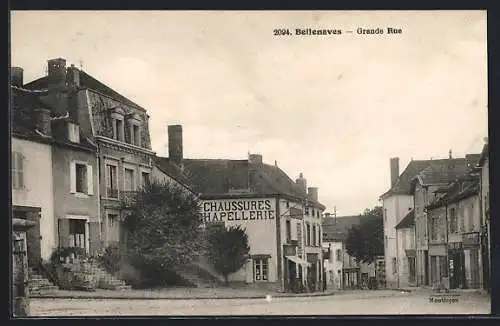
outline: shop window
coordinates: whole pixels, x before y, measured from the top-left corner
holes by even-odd
[[[268,259],[266,258],[257,258],[259,259],[254,259],[254,280],[257,281],[268,281],[268,274],[269,270],[268,265]]]

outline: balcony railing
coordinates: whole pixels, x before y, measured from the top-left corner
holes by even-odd
[[[116,188],[110,188],[108,187],[106,191],[106,194],[108,198],[114,198],[118,199],[118,189]]]

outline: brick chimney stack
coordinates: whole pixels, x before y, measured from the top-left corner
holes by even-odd
[[[48,60],[48,71],[49,89],[60,89],[65,87],[66,81],[66,60],[62,58],[52,59]]]
[[[303,173],[300,173],[299,176],[300,177],[296,179],[296,184],[300,186],[303,191],[303,192],[307,194],[307,180],[303,177]]]
[[[310,198],[316,202],[318,202],[318,188],[316,187],[308,187],[308,194]]]
[[[11,84],[14,86],[21,87],[24,85],[23,80],[23,72],[24,72],[23,68],[19,67],[11,67],[10,71],[11,75]]]
[[[397,157],[395,157],[390,159],[390,171],[391,183],[391,187],[394,186],[399,176],[399,158]]]
[[[169,159],[180,168],[183,169],[183,150],[182,129],[182,125],[168,125],[168,151]]]

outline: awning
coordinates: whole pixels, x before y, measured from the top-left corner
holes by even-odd
[[[286,258],[295,263],[299,265],[308,266],[312,265],[308,262],[296,256],[286,256]]]

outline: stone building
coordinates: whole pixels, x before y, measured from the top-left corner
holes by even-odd
[[[480,215],[479,176],[477,172],[470,171],[448,185],[437,190],[435,200],[427,208],[429,224],[429,259],[431,284],[445,283],[446,286],[452,289],[457,288],[480,288],[483,284],[482,261],[480,237],[481,219]]]
[[[115,91],[82,70],[72,66],[66,68],[66,61],[61,58],[48,60],[48,75],[28,83],[24,87],[31,90],[47,90],[46,95],[40,98],[51,107],[54,115],[63,116],[67,115],[70,122],[74,125],[78,126],[80,139],[88,139],[90,144],[95,144],[97,159],[96,165],[89,164],[99,177],[94,195],[101,200],[97,213],[97,223],[91,223],[91,229],[99,235],[100,242],[98,247],[102,248],[112,243],[125,242],[124,234],[121,224],[120,200],[132,194],[150,179],[154,163],[154,153],[151,149],[151,145],[149,133],[149,117],[146,110]]]
[[[53,176],[52,149],[53,139],[40,132],[43,119],[35,119],[38,115],[42,116],[46,114],[46,105],[40,102],[37,94],[21,90],[22,82],[18,79],[13,82],[11,89],[11,124],[12,128],[11,141],[11,189],[13,218],[31,221],[34,225],[27,231],[26,238],[28,259],[30,266],[35,266],[42,259],[47,260],[57,246],[57,224],[54,218]],[[22,81],[22,69],[19,77]]]
[[[325,260],[325,272],[329,281],[337,285],[342,289],[357,288],[361,285],[363,281],[368,281],[368,277],[375,277],[375,264],[361,263],[347,253],[345,243],[350,228],[361,223],[363,219],[363,215],[353,215],[355,216],[324,217],[323,222],[323,243],[328,245],[331,249],[329,258]]]
[[[430,278],[429,227],[428,218],[426,207],[435,200],[437,194],[436,191],[442,187],[447,185],[473,168],[478,160],[479,155],[473,154],[468,155],[464,158],[451,158],[451,151],[449,159],[429,160],[429,165],[415,176],[411,183],[410,192],[413,197],[414,201],[416,252],[416,282],[417,286],[427,286],[431,285]]]
[[[397,278],[396,283],[398,288],[403,288],[415,286],[416,282],[416,262],[415,239],[414,211],[412,209],[395,227],[396,231],[397,259]]]
[[[480,173],[480,190],[481,212],[481,247],[483,266],[483,279],[484,289],[489,291],[491,288],[490,282],[491,272],[491,225],[490,204],[490,200],[489,165],[489,148],[486,137],[486,143],[483,148],[478,164],[478,168]]]
[[[402,221],[413,208],[413,196],[410,192],[410,188],[411,180],[421,171],[429,165],[429,160],[411,160],[403,172],[399,175],[399,158],[390,158],[390,168],[391,184],[390,189],[380,196],[383,205],[384,241],[384,249],[386,286],[389,288],[397,288],[402,284],[398,284],[400,272],[399,269],[407,260],[406,253],[398,249],[398,235],[395,227]],[[401,229],[400,237],[406,232]]]
[[[242,269],[229,277],[230,281],[250,283],[286,290],[291,290],[292,283],[297,281],[315,290],[321,289],[323,271],[321,239],[321,223],[324,206],[319,203],[317,188],[309,187],[302,175],[294,182],[278,166],[264,163],[261,155],[252,154],[245,160],[215,159],[187,159],[183,157],[182,126],[169,126],[169,158],[160,158],[164,165],[173,164],[180,169],[195,193],[200,194],[203,221],[205,226],[216,225],[233,226],[240,225],[244,227],[248,235],[250,250],[250,259]]]

